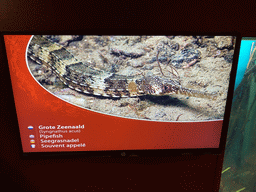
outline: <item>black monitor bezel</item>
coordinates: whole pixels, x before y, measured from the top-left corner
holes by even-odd
[[[232,33],[206,33],[184,32],[156,31],[158,33],[154,33],[147,31],[134,31],[134,35],[164,35],[168,34],[175,35],[203,36],[236,36],[235,50],[233,59],[232,70],[231,70],[229,86],[227,99],[225,112],[223,122],[222,132],[221,133],[220,144],[218,148],[188,149],[161,149],[155,150],[151,149],[139,150],[122,150],[100,151],[90,151],[58,152],[23,152],[22,147],[21,138],[18,142],[20,143],[19,147],[21,159],[61,158],[98,157],[123,157],[121,158],[130,157],[163,157],[185,155],[199,155],[210,154],[219,155],[223,153],[225,149],[226,140],[228,130],[230,114],[233,96],[235,80],[236,76],[239,52],[241,42],[241,38],[240,34],[236,32]],[[72,32],[66,31],[68,32],[9,32],[1,33],[1,41],[3,46],[4,54],[6,58],[6,65],[8,61],[5,50],[3,36],[6,35],[65,35],[79,34]],[[88,35],[92,35],[99,34],[94,31],[87,31],[86,34]],[[117,32],[115,34],[130,35],[132,34],[125,34],[124,31]],[[18,121],[16,121],[17,131],[19,135],[19,128]],[[109,35],[113,33],[109,33],[105,30],[104,35]],[[9,75],[9,83],[11,83],[10,78],[10,72]],[[17,120],[17,113],[15,117]],[[14,110],[16,114],[16,111],[15,107]],[[14,97],[13,100],[14,103]]]

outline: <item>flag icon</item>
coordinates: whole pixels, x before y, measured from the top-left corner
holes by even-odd
[[[29,130],[33,129],[33,126],[28,126],[28,129],[31,129]]]
[[[30,139],[34,138],[34,135],[29,135],[29,138],[32,138]]]
[[[31,148],[35,148],[35,144],[31,144]]]
[[[35,140],[30,140],[30,143],[35,143]]]

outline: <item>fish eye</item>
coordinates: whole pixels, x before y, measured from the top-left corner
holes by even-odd
[[[168,86],[166,85],[164,85],[163,88],[165,91],[168,90]]]

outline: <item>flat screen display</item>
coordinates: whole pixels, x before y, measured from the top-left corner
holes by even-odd
[[[71,152],[145,150],[192,149],[214,149],[219,148],[224,116],[225,112],[236,38],[235,36],[213,36],[171,35],[167,36],[149,35],[138,36],[96,35],[6,35],[4,36],[18,120],[23,153],[44,152]]]

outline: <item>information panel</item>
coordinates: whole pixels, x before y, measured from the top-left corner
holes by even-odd
[[[6,35],[4,36],[19,126],[21,139],[24,152],[91,151],[124,150],[179,149],[219,148],[221,134],[234,52],[235,37],[229,36],[116,36],[68,35],[64,36],[54,35]]]

